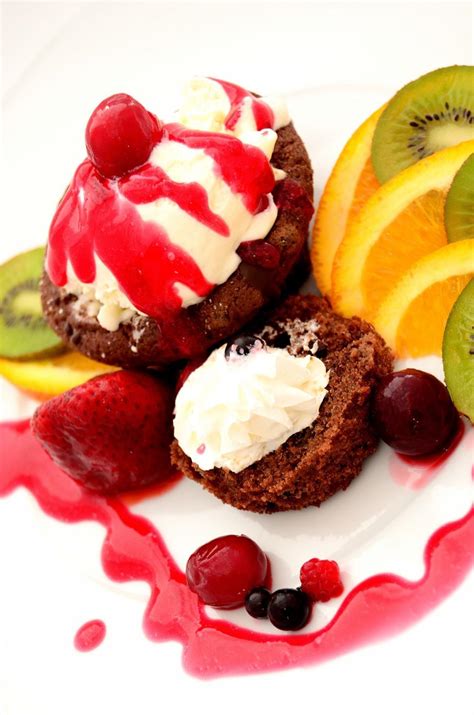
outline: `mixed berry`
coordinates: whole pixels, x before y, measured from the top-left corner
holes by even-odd
[[[415,369],[406,369],[401,371],[392,373],[382,378],[374,396],[373,405],[373,418],[376,429],[381,439],[398,452],[413,457],[423,457],[440,451],[446,447],[455,434],[459,421],[459,415],[444,384],[431,374]]]
[[[343,588],[337,562],[315,559],[306,562],[301,569],[301,585],[297,588],[283,588],[273,592],[269,590],[271,584],[270,565],[267,557],[254,541],[245,536],[226,535],[213,540],[197,549],[187,561],[186,574],[189,588],[198,595],[202,602],[217,608],[234,608],[244,605],[248,614],[257,619],[268,618],[275,627],[281,630],[300,630],[308,623],[314,601],[325,601],[342,594]]]
[[[246,595],[253,589],[267,584],[270,575],[267,557],[254,541],[245,536],[228,535],[214,539],[196,550],[188,560],[186,568],[186,576],[190,589],[197,594],[205,604],[224,609],[239,607],[244,605]]]
[[[252,335],[242,335],[227,343],[225,351],[225,359],[230,360],[239,357],[246,356],[253,352],[263,349],[265,347],[265,343],[263,339]]]

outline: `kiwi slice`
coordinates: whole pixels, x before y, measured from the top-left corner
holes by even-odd
[[[450,242],[474,238],[474,153],[472,153],[459,169],[454,178],[451,186],[447,195],[445,206],[445,224],[448,240]]]
[[[467,416],[474,424],[474,279],[471,279],[459,296],[450,312],[444,333],[442,355],[446,384],[454,404],[459,412]]]
[[[43,270],[44,248],[41,247],[18,255],[0,266],[0,356],[5,358],[26,359],[52,353],[61,349],[63,345],[60,339],[48,326],[43,317],[39,288],[39,281]]]
[[[375,173],[379,181],[383,183],[401,171],[419,160],[439,150],[474,138],[474,66],[453,66],[435,70],[404,86],[390,101],[380,117],[375,130],[372,145],[372,160]]]

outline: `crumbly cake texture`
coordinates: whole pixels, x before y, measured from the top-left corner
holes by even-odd
[[[286,289],[297,290],[308,274],[309,262],[307,251],[307,242],[309,219],[307,209],[301,202],[283,201],[276,221],[267,238],[268,242],[278,247],[281,253],[281,262],[275,270],[266,270],[242,263],[224,284],[216,287],[204,301],[181,311],[173,320],[172,339],[163,334],[157,321],[149,317],[137,315],[130,320],[121,324],[117,331],[111,332],[102,328],[95,317],[89,317],[85,309],[78,309],[76,297],[55,286],[44,272],[41,283],[42,303],[46,320],[65,343],[93,359],[126,368],[163,367],[180,359],[193,357],[239,330],[257,315],[263,307],[279,297]],[[278,131],[278,138],[272,158],[272,165],[285,171],[288,178],[298,185],[313,202],[313,189],[311,164],[303,142],[290,124]],[[283,192],[285,180],[280,187]]]
[[[372,392],[379,378],[392,370],[393,356],[383,340],[368,323],[358,318],[347,319],[335,314],[325,299],[312,296],[290,296],[252,331],[264,336],[270,346],[289,347],[293,354],[312,353],[315,324],[318,344],[316,356],[321,358],[330,372],[328,393],[322,404],[319,416],[309,427],[294,435],[275,451],[238,473],[220,468],[208,471],[201,471],[181,449],[176,440],[172,443],[171,454],[174,465],[187,476],[196,481],[224,502],[240,509],[265,513],[300,509],[311,505],[318,506],[339,490],[345,490],[361,470],[364,460],[375,451],[378,441],[370,422],[370,402]],[[306,339],[302,334],[300,321],[309,323]]]

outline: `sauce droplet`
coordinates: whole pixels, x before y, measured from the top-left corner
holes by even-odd
[[[105,637],[106,633],[106,627],[103,621],[99,620],[91,620],[82,625],[77,632],[74,638],[74,645],[76,649],[82,652],[87,652],[96,648],[101,644]]]

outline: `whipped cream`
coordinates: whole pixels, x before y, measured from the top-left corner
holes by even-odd
[[[239,113],[238,120],[231,130],[226,127],[226,120],[232,108],[232,104],[222,82],[207,77],[194,77],[184,87],[183,96],[181,106],[176,113],[176,120],[185,126],[205,131],[231,133],[245,141],[244,134],[258,130],[256,119],[252,107],[252,97],[244,97]],[[273,115],[272,129],[276,131],[290,123],[290,118],[286,104],[280,96],[265,96],[260,99],[271,108]]]
[[[220,285],[229,278],[241,262],[237,250],[242,242],[261,239],[269,233],[277,217],[278,211],[271,193],[265,194],[269,202],[264,210],[254,214],[249,211],[240,194],[233,191],[216,169],[215,160],[203,149],[194,148],[168,138],[165,131],[164,138],[153,148],[148,164],[163,171],[173,182],[195,182],[205,190],[210,210],[224,221],[228,228],[228,236],[222,235],[184,210],[170,198],[162,197],[146,203],[134,203],[135,207],[142,221],[155,223],[166,233],[171,245],[185,251],[199,268],[205,280],[211,285]],[[239,99],[237,120],[230,130],[225,124],[233,104],[220,81],[204,78],[194,78],[185,88],[182,104],[175,118],[184,127],[236,136],[243,144],[254,146],[263,153],[270,163],[277,138],[276,130],[290,121],[285,105],[279,98],[264,98],[273,121],[272,127],[258,128],[251,97],[245,96]],[[95,253],[96,276],[90,284],[78,279],[70,260],[67,265],[67,282],[63,287],[66,292],[78,296],[77,308],[82,310],[87,300],[91,305],[86,309],[89,315],[96,317],[101,326],[110,331],[117,330],[120,324],[136,314],[143,314],[127,295],[109,266]],[[176,280],[173,287],[184,308],[200,302],[206,297],[199,295],[186,284]],[[120,190],[119,182],[115,184],[119,202],[129,201]],[[275,181],[285,177],[285,173],[273,168]]]
[[[322,403],[326,395],[329,375],[322,360],[310,355],[296,357],[284,349],[265,347],[252,349],[249,355],[225,357],[225,345],[211,353],[207,360],[188,377],[176,398],[174,425],[175,436],[182,450],[203,470],[210,470],[216,467],[227,468],[236,474],[259,460],[286,442],[290,436],[308,427],[317,417]]]

